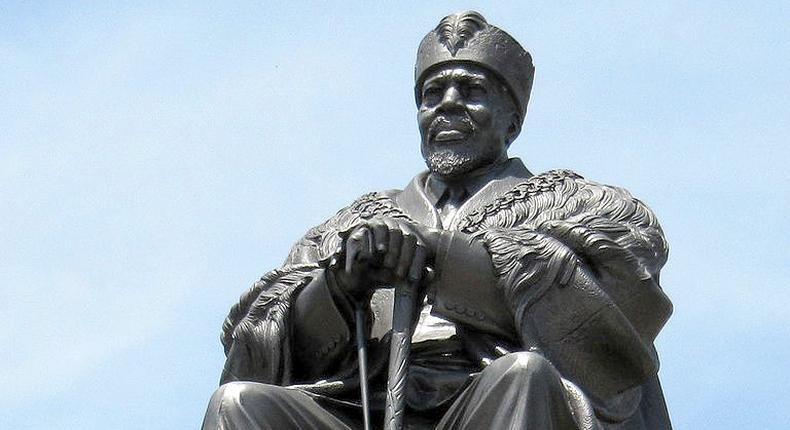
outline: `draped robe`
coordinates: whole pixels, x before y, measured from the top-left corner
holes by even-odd
[[[671,428],[657,374],[659,362],[652,342],[671,313],[671,304],[659,286],[659,272],[667,258],[667,245],[657,220],[648,207],[621,188],[595,183],[565,169],[532,176],[518,159],[511,159],[507,168],[462,204],[450,225],[442,226],[438,214],[423,190],[427,172],[417,175],[405,189],[365,194],[324,223],[312,229],[293,247],[283,266],[264,275],[234,305],[223,326],[222,340],[227,358],[221,382],[248,381],[295,387],[323,398],[353,401],[358,385],[356,356],[352,341],[353,323],[351,304],[338,291],[325,264],[338,249],[344,234],[365,220],[377,216],[399,217],[449,231],[440,244],[434,263],[438,276],[427,291],[435,313],[457,324],[470,360],[482,368],[499,356],[514,351],[533,351],[546,358],[562,377],[568,402],[579,429],[666,429]],[[391,295],[375,295],[369,314],[373,374],[387,365],[376,351],[386,349]]]

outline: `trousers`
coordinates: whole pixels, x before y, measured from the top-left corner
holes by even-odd
[[[514,352],[498,358],[477,375],[445,411],[432,421],[409,422],[407,409],[406,429],[474,430],[485,429],[567,430],[578,429],[559,374],[545,358],[534,352]],[[252,382],[231,382],[220,387],[211,398],[202,429],[209,430],[349,430],[362,428],[361,411],[324,404],[309,394],[298,389]]]

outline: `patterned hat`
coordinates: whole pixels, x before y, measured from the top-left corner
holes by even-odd
[[[472,11],[464,11],[447,16],[441,20],[437,26],[425,36],[419,46],[415,68],[415,92],[417,104],[421,103],[421,87],[426,74],[437,66],[451,62],[474,63],[494,72],[506,84],[514,98],[523,118],[527,108],[534,77],[534,69],[531,56],[517,41],[504,31],[488,23],[480,13]]]

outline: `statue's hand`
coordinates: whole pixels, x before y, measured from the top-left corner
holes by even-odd
[[[425,274],[427,265],[434,255],[440,231],[415,223],[401,219],[380,217],[369,220],[352,230],[345,240],[343,245],[343,257],[340,262],[342,266],[335,269],[336,279],[346,293],[357,299],[361,299],[378,287],[385,285],[394,285],[400,282],[419,282]]]

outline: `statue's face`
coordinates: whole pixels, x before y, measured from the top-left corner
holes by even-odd
[[[507,148],[519,125],[515,104],[506,89],[492,73],[480,67],[469,64],[454,64],[438,69],[427,76],[421,90],[421,102],[418,113],[418,123],[422,139],[421,149],[423,157],[429,169],[448,179],[454,179],[507,158]]]

